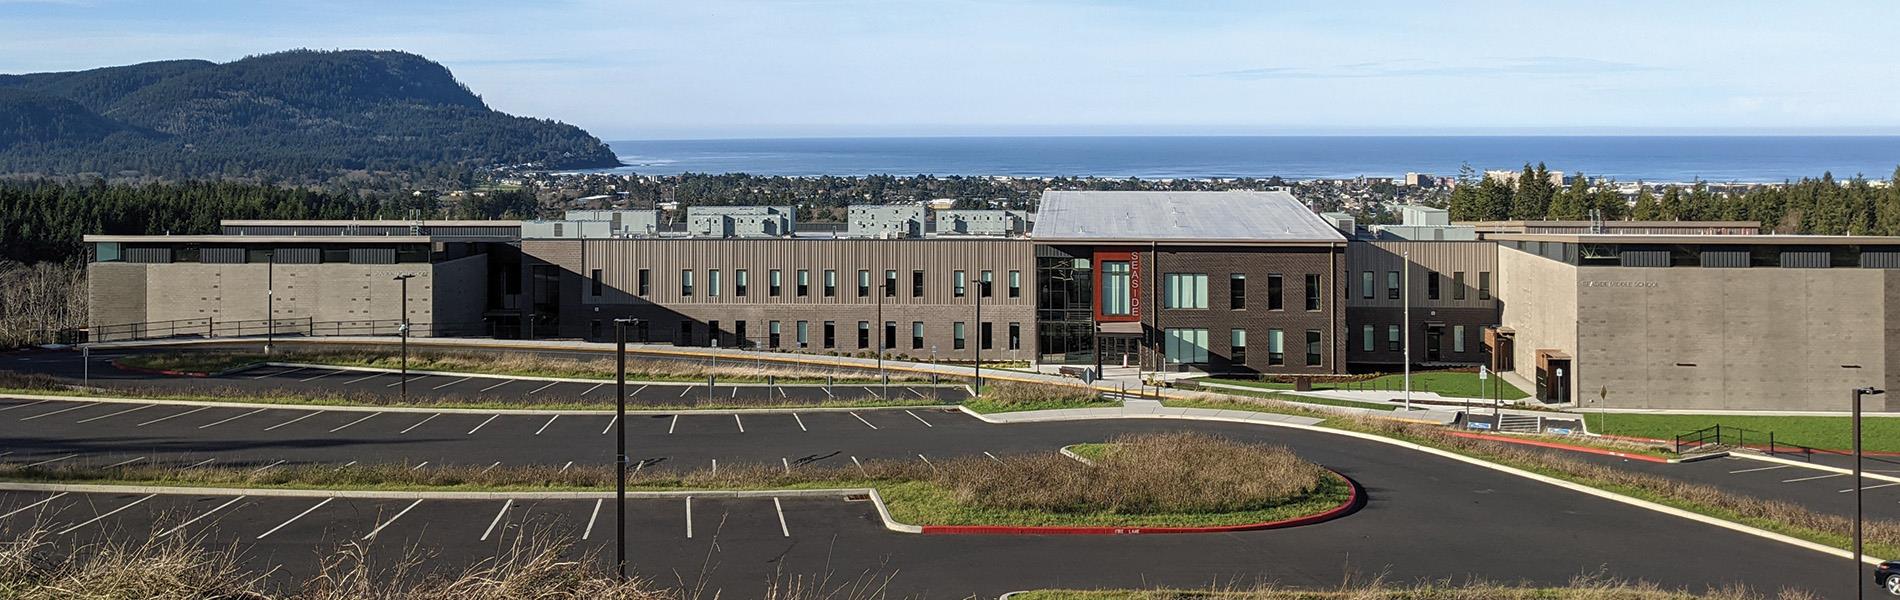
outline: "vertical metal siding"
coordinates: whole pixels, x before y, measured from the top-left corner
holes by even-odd
[[[397,264],[397,258],[395,248],[350,248],[350,264]]]
[[[1625,267],[1669,267],[1671,260],[1670,252],[1663,250],[1643,250],[1623,249],[1619,255],[1619,265]]]
[[[1900,268],[1900,251],[1884,250],[1868,250],[1862,252],[1860,264],[1864,268],[1870,268],[1891,269]]]
[[[277,248],[273,254],[275,264],[321,264],[321,250],[317,248]]]
[[[1700,255],[1702,267],[1713,268],[1747,268],[1751,266],[1751,253],[1746,250],[1703,250]]]
[[[202,248],[200,256],[200,262],[210,264],[242,264],[247,262],[247,250],[243,248]]]
[[[1483,308],[1494,306],[1496,300],[1480,300],[1478,292],[1479,273],[1490,272],[1496,280],[1496,247],[1492,242],[1468,241],[1352,241],[1346,248],[1344,291],[1348,308],[1371,307],[1399,308],[1402,301],[1388,299],[1385,290],[1387,272],[1401,270],[1402,252],[1409,252],[1413,268],[1410,293],[1415,306],[1429,304],[1433,306]],[[1427,271],[1440,273],[1441,296],[1439,301],[1428,301]],[[1374,298],[1364,299],[1360,288],[1364,271],[1374,271]],[[1465,298],[1457,299],[1456,285],[1453,278],[1456,272],[1464,272]]]
[[[1831,264],[1831,254],[1826,251],[1796,250],[1790,250],[1781,252],[1781,266],[1785,268],[1828,268]]]
[[[173,262],[173,248],[144,248],[132,247],[124,250],[125,262],[131,263],[164,264]]]

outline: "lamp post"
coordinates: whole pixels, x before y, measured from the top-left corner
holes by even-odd
[[[1404,409],[1409,412],[1411,408],[1412,393],[1411,368],[1410,304],[1409,297],[1409,277],[1411,269],[1409,258],[1409,251],[1403,251],[1402,256],[1402,267],[1403,271],[1401,291],[1402,295],[1402,305],[1403,351]]]
[[[979,276],[977,284],[978,288],[975,298],[975,324],[976,328],[974,350],[974,395],[980,397],[982,390],[981,365],[981,350],[985,340],[983,334],[984,329],[981,310],[983,297],[988,291],[988,283]]]
[[[882,318],[882,299],[890,288],[890,283],[887,278],[878,288],[876,303],[876,320],[874,324],[878,341],[877,346],[877,368],[883,383],[883,391],[884,397],[888,397],[888,376],[884,370],[883,361],[887,342],[886,335],[888,331]]]
[[[1857,592],[1857,598],[1864,598],[1864,586],[1860,580],[1862,576],[1863,539],[1862,534],[1862,454],[1861,431],[1861,405],[1863,396],[1884,394],[1886,390],[1872,387],[1864,387],[1853,390],[1851,415],[1852,431],[1852,448],[1854,456],[1853,473],[1853,487],[1855,491],[1855,508],[1853,532],[1853,555],[1854,571],[1853,578]]]
[[[411,328],[407,306],[408,301],[407,286],[408,281],[417,275],[413,273],[407,273],[394,276],[394,280],[400,282],[401,289],[399,334],[400,338],[400,354],[399,399],[406,404],[407,363],[407,341]]]
[[[267,339],[264,351],[266,355],[273,353],[274,345],[274,324],[275,320],[274,307],[274,249],[267,251],[267,309],[266,313],[267,329]],[[239,335],[242,336],[241,326]]]
[[[616,467],[617,471],[616,508],[616,561],[618,577],[622,581],[627,580],[626,565],[626,536],[624,527],[626,507],[626,489],[629,459],[626,448],[626,438],[624,434],[624,425],[626,418],[626,327],[637,319],[617,317],[614,321],[616,329],[616,413],[614,424],[617,447]]]

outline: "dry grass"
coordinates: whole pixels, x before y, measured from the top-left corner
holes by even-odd
[[[527,352],[453,352],[411,349],[407,364],[411,370],[464,372],[510,375],[610,379],[616,375],[616,362],[612,357],[590,358],[553,357]],[[704,381],[709,377],[730,381],[764,381],[768,376],[779,382],[822,382],[833,376],[837,381],[866,382],[874,377],[863,373],[768,363],[757,361],[688,359],[684,360],[640,358],[630,355],[627,362],[628,377],[646,380]],[[389,351],[336,350],[315,351],[297,350],[271,354],[216,352],[184,352],[132,355],[120,360],[127,364],[146,368],[215,371],[239,364],[270,361],[385,368],[398,368],[401,364],[400,353]],[[891,373],[892,380],[915,381],[923,380],[914,375]]]
[[[961,463],[944,469],[939,478],[960,501],[984,507],[1064,513],[1093,512],[1132,514],[1251,511],[1280,505],[1318,490],[1327,471],[1277,446],[1242,443],[1199,433],[1169,433],[1124,436],[1112,441],[1104,455],[1091,466],[1056,454],[1020,458],[999,464]]]
[[[976,411],[986,413],[1092,407],[1097,406],[1116,406],[1118,402],[1103,400],[1095,390],[1079,387],[1012,382],[985,383],[980,397],[966,401],[965,405]]]
[[[1481,580],[1454,583],[1450,580],[1425,581],[1414,584],[1392,584],[1381,578],[1363,582],[1349,582],[1330,589],[1300,589],[1269,585],[1248,588],[1224,587],[1193,590],[1169,589],[1135,590],[1046,590],[1029,592],[1015,597],[1020,600],[1771,600],[1818,600],[1819,596],[1803,590],[1784,589],[1773,595],[1765,595],[1741,586],[1716,587],[1700,592],[1665,588],[1649,583],[1612,579],[1600,576],[1579,576],[1563,586],[1510,585]]]

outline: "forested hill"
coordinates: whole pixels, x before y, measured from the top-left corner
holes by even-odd
[[[320,180],[360,171],[401,171],[410,176],[456,178],[483,167],[535,163],[552,169],[617,166],[610,148],[580,128],[549,120],[517,117],[494,111],[442,66],[414,54],[390,51],[296,51],[254,56],[223,64],[192,60],[166,61],[80,71],[0,76],[0,173],[51,175],[94,173],[109,177],[174,178],[231,177]]]

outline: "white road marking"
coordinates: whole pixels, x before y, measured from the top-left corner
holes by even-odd
[[[850,458],[860,471],[861,475],[867,475],[861,463],[857,457],[851,456]]]
[[[928,398],[927,396],[918,391],[913,388],[906,386],[904,389],[916,395],[920,398]]]
[[[910,410],[905,410],[905,412],[920,422],[924,424],[928,427],[934,428],[934,425],[923,419]]]
[[[849,412],[853,417],[858,419],[862,423],[866,425],[870,428],[875,430],[878,429],[876,426],[871,424],[861,416],[854,412]]]
[[[335,470],[340,470],[356,465],[359,461],[352,460],[336,468]]]
[[[91,417],[77,421],[77,423],[86,423],[114,416],[116,416],[156,406],[155,404],[147,404],[129,409],[123,410],[100,416]]]
[[[1777,465],[1773,466],[1753,468],[1731,471],[1728,472],[1731,474],[1736,474],[1754,472],[1781,469],[1788,468],[1788,465]]]
[[[433,419],[440,416],[443,413],[434,413],[400,431],[399,434],[405,434],[412,430]]]
[[[417,499],[386,521],[376,526],[367,534],[361,539],[366,540],[373,539],[378,533],[404,515],[416,506],[423,502],[423,499]]]
[[[712,459],[712,465],[711,470],[714,475],[716,475],[718,467],[717,459]]]
[[[928,465],[931,468],[933,472],[936,471],[934,464],[924,455],[920,453],[916,455]]]
[[[378,412],[360,418],[330,430],[329,432],[333,433],[349,427],[384,413]]]
[[[540,387],[530,391],[529,394],[534,394],[556,385],[561,382],[550,382]]]
[[[25,417],[19,419],[22,421],[38,419],[44,417],[69,412],[87,407],[92,405],[82,403],[71,407]]]
[[[56,535],[62,535],[70,533],[137,505],[156,496],[156,494],[151,494],[140,498],[120,507],[108,512],[98,515],[93,518],[65,529],[57,532]]]
[[[773,498],[775,509],[781,526],[782,536],[789,538],[789,531],[779,498],[775,497]]]
[[[438,390],[447,387],[451,386],[458,383],[470,380],[473,377],[465,377],[440,385],[430,388],[433,390]]]
[[[674,433],[676,427],[680,416],[676,414],[672,417],[668,432],[670,434]]]
[[[491,416],[467,432],[468,435],[472,435],[489,423],[498,418],[499,414],[498,413]]]
[[[43,505],[51,501],[66,495],[69,492],[60,492],[39,501],[17,508],[4,514],[0,514],[0,521],[24,511]]]
[[[487,541],[491,536],[497,526],[512,505],[513,501],[512,499],[505,501],[505,502],[481,537],[480,541]]]
[[[573,465],[573,461],[570,460],[565,463],[561,469],[561,472],[565,472],[567,470]]]
[[[295,521],[303,517],[334,500],[334,496],[322,500],[316,504],[295,516],[273,528],[259,535],[256,539],[262,539],[289,525]]]
[[[427,375],[409,376],[405,380],[404,376],[399,375],[398,381],[387,385],[384,387],[396,387],[406,382],[412,382],[427,378]]]
[[[206,465],[217,460],[214,458],[210,458],[188,466],[185,468],[195,468]]]
[[[835,395],[831,391],[829,386],[819,388],[826,393],[828,398],[834,398],[835,400]]]
[[[27,468],[44,465],[56,462],[67,460],[78,456],[78,454],[70,454],[64,456],[23,465],[22,468]]]
[[[790,474],[790,468],[788,459],[784,457],[781,458],[785,473]]]
[[[1865,486],[1858,488],[1861,490],[1876,489],[1900,485],[1900,482],[1890,482],[1886,483]],[[1838,492],[1843,493],[1852,492],[1856,490],[1853,488],[1838,490]]]
[[[641,386],[628,394],[628,397],[631,397],[635,396],[648,387],[648,385],[641,385]]]
[[[584,391],[579,395],[584,396],[590,393],[603,386],[605,383],[598,383]]]
[[[484,469],[480,472],[484,474],[497,467],[501,464],[501,461],[496,461]]]
[[[601,508],[605,499],[597,499],[587,525],[584,531],[581,539],[586,540],[590,538],[591,532],[596,522]]]
[[[695,386],[688,386],[683,388],[681,393],[680,393],[679,397],[683,397],[693,390]]]
[[[307,412],[303,415],[285,422],[265,428],[264,431],[269,431],[297,422],[325,412],[325,410],[319,410],[312,412]]]
[[[31,403],[14,405],[4,408],[0,408],[0,412],[39,405],[44,403],[51,402],[51,400],[40,400]]]
[[[557,414],[550,417],[550,419],[540,428],[533,435],[539,435],[547,429],[560,415]]]
[[[261,412],[266,409],[259,408],[252,411],[207,424],[199,426],[198,429],[204,429],[238,419],[247,416]]]
[[[739,414],[735,413],[733,417],[737,426],[739,433],[744,433],[745,431],[743,424],[740,418]]]
[[[867,386],[861,386],[861,389],[865,390],[869,393],[875,398],[882,399],[882,396],[875,390]]]
[[[491,386],[484,388],[478,391],[486,392],[506,385],[513,382],[513,380],[502,380],[501,382]]]
[[[167,416],[134,425],[140,427],[160,422],[174,418],[210,409],[210,406],[205,406]]]
[[[1001,459],[987,451],[985,451],[982,453],[996,462],[1002,463]]]
[[[808,431],[808,430],[802,420],[797,413],[793,413],[794,418],[801,430],[802,431]]]
[[[411,468],[411,471],[419,470],[421,468],[427,465],[430,461],[425,460],[417,464]]]
[[[334,375],[347,372],[343,370],[334,370],[319,375],[299,380],[301,382],[308,382]]]
[[[783,386],[779,386],[775,389],[780,393],[781,398],[789,398],[789,397]],[[769,391],[768,394],[769,397]]]
[[[261,379],[274,376],[279,376],[304,370],[307,368],[303,367],[299,367],[288,370],[268,372],[266,373],[251,377],[251,379]]]
[[[643,469],[644,465],[648,463],[647,459],[643,459],[636,463],[636,467],[632,474],[637,475],[641,469]]]
[[[131,464],[145,459],[145,456],[141,456],[127,460],[104,467],[105,468],[115,468]]]
[[[246,496],[239,496],[229,500],[222,504],[206,512],[184,522],[159,534],[155,537],[164,537],[183,529],[193,524],[238,502],[246,498]]]
[[[611,417],[605,428],[602,430],[601,434],[604,435],[610,432],[619,419],[619,415],[614,415],[616,416]]]
[[[376,373],[353,380],[346,381],[344,385],[354,384],[360,382],[380,377],[384,373]]]
[[[731,386],[731,390],[730,397],[736,398],[737,394],[739,390],[739,386]]]
[[[1842,476],[1847,475],[1843,473],[1832,473],[1830,474],[1785,480],[1781,482],[1787,483],[1807,481]]]
[[[286,461],[281,459],[253,470],[249,473],[254,475],[285,463]]]
[[[692,511],[692,496],[687,496],[685,504],[685,516],[686,538],[691,539],[693,536]]]

